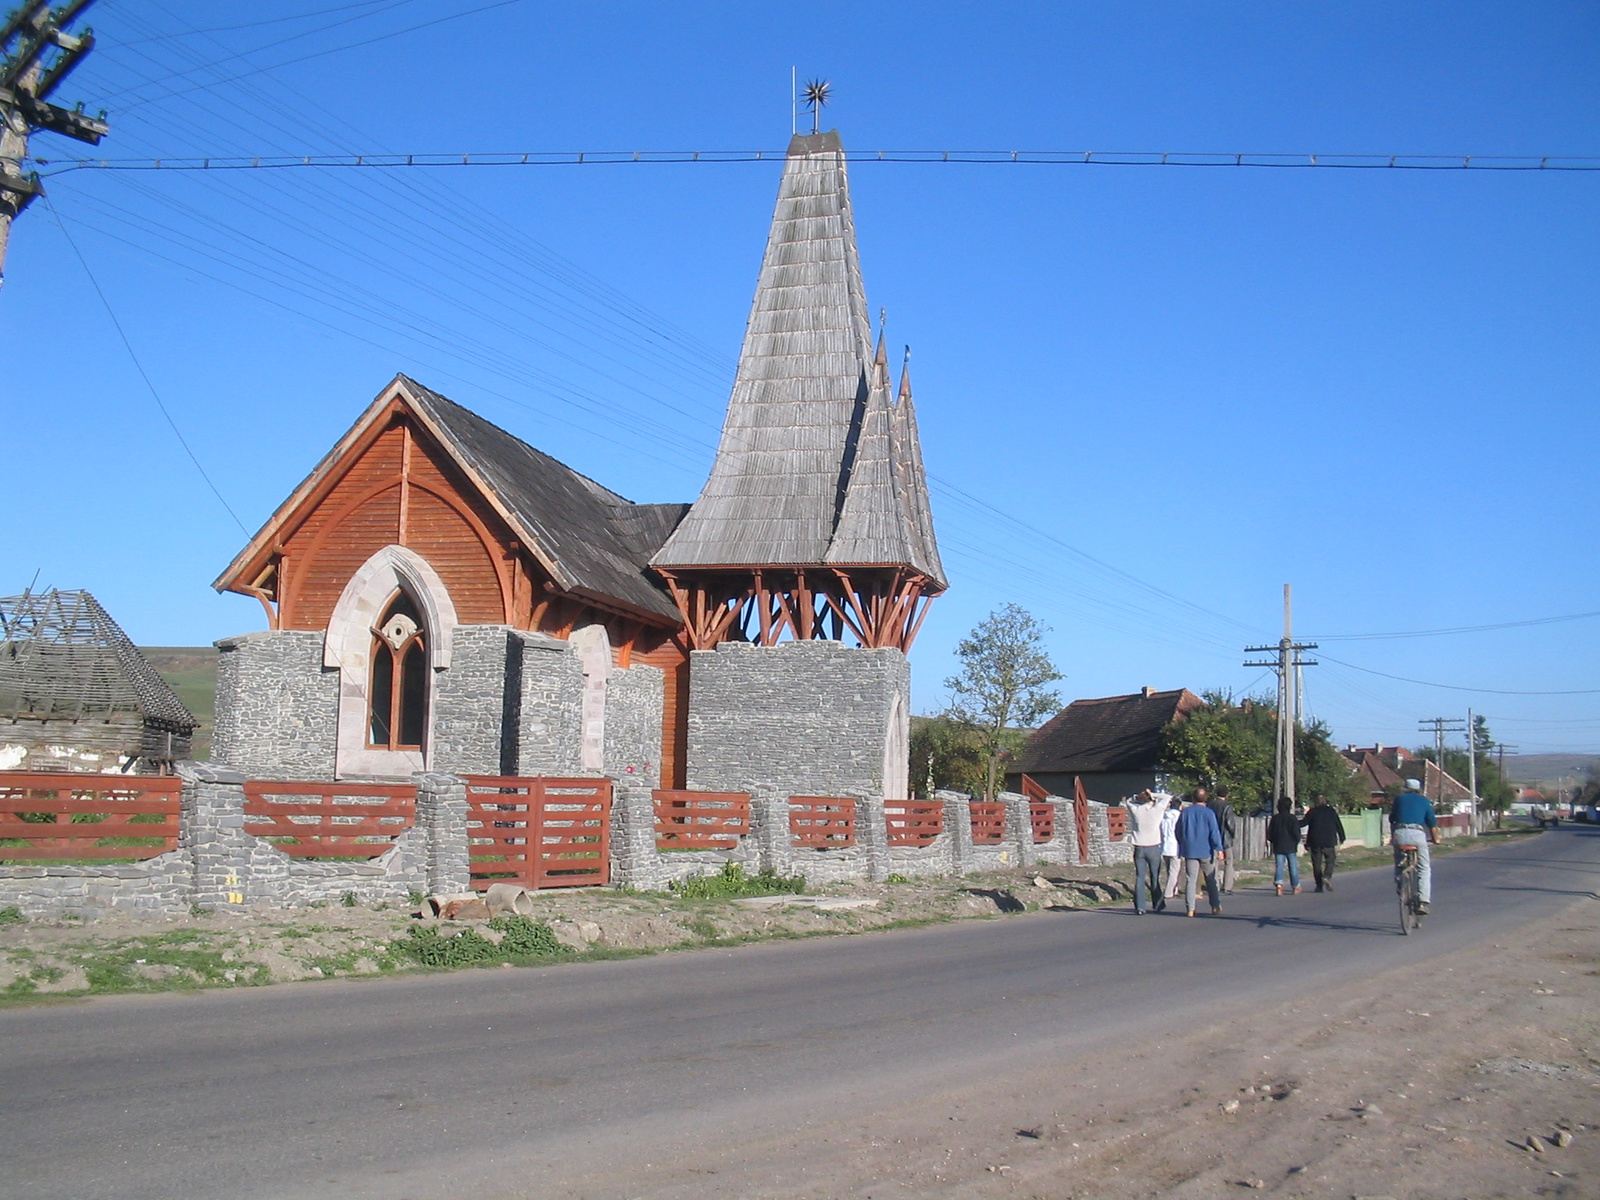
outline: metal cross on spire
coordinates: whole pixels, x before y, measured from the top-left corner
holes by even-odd
[[[831,84],[828,80],[809,79],[805,86],[804,97],[813,117],[813,134],[820,132],[820,110],[831,100]]]

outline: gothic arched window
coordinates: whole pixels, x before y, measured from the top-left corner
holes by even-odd
[[[402,590],[389,605],[380,623],[375,627],[371,655],[369,748],[393,750],[421,750],[427,724],[429,669],[421,617],[412,599]]]

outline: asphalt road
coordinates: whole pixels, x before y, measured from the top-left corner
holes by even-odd
[[[1435,914],[1419,937],[1400,938],[1391,883],[1382,869],[1342,875],[1335,893],[1278,899],[1261,890],[1229,897],[1222,917],[1134,916],[1126,910],[1035,915],[895,932],[684,953],[606,963],[89,1001],[0,1011],[0,1197],[199,1198],[540,1196],[574,1174],[637,1168],[657,1155],[769,1132],[825,1115],[834,1119],[962,1084],[1103,1049],[1146,1023],[1197,1010],[1217,1021],[1351,978],[1407,966],[1523,928],[1600,889],[1600,830],[1569,826],[1513,844],[1435,862]]]

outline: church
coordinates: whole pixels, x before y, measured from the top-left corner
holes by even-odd
[[[893,380],[880,335],[875,348],[857,252],[843,147],[835,131],[794,137],[790,146],[716,458],[706,485],[692,504],[635,504],[404,374],[392,379],[213,585],[260,601],[268,629],[221,640],[214,758],[256,778],[384,779],[426,772],[503,776],[606,775],[664,789],[730,790],[768,796],[908,795],[910,684],[907,656],[930,602],[946,588],[930,510],[908,370]]]

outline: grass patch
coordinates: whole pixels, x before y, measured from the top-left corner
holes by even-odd
[[[442,935],[435,926],[412,926],[407,937],[394,943],[394,951],[425,967],[452,969],[506,962],[526,964],[571,956],[571,950],[561,943],[547,923],[518,915],[492,918],[487,927],[501,935],[498,943],[469,926],[449,935]]]
[[[25,918],[19,906],[13,905],[0,908],[0,925],[24,923]]]
[[[801,893],[805,890],[806,880],[804,875],[782,876],[767,868],[753,876],[747,876],[742,865],[727,861],[719,874],[694,876],[671,884],[670,889],[678,898],[688,900],[710,900]]]

